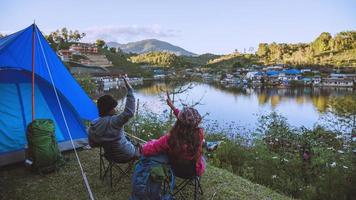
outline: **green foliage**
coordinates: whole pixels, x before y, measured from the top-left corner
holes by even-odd
[[[105,68],[113,72],[124,72],[128,74],[131,76],[148,77],[152,77],[153,75],[152,71],[147,70],[143,70],[138,64],[130,62],[129,60],[130,54],[126,54],[121,52],[114,53],[108,50],[103,48],[104,49],[99,49],[99,52],[107,57],[109,61],[111,61],[113,65],[114,66]]]
[[[129,60],[134,63],[144,64],[155,65],[163,67],[182,67],[186,66],[186,65],[180,57],[175,55],[176,54],[165,52],[152,52],[148,53],[142,54],[139,55],[130,57]]]
[[[152,113],[144,112],[137,115],[136,115],[134,120],[130,121],[130,123],[126,126],[128,131],[129,130],[133,133],[140,138],[146,141],[153,139],[156,139],[168,132],[173,122],[169,120],[167,122],[167,115],[164,119],[162,116]]]
[[[273,189],[294,197],[304,199],[351,199],[355,194],[356,180],[356,163],[352,149],[356,148],[353,143],[341,137],[336,133],[328,130],[320,126],[310,129],[302,127],[298,128],[294,128],[289,125],[284,117],[275,113],[260,117],[258,129],[253,134],[253,140],[236,135],[227,137],[225,133],[215,129],[206,128],[205,140],[210,141],[223,141],[217,150],[212,153],[206,152],[210,164],[227,170],[252,181],[269,187]],[[146,139],[144,140],[157,138],[168,131],[174,121],[168,120],[168,114],[162,116],[146,113],[140,113],[140,115],[127,126],[127,131],[135,132],[137,136]],[[309,152],[309,157],[304,156],[304,152]]]
[[[314,42],[312,42],[311,46],[315,53],[319,53],[324,52],[331,49],[332,38],[331,34],[327,32],[323,32],[318,38],[316,38]]]
[[[81,33],[77,30],[74,31],[70,30],[69,30],[65,27],[63,27],[63,28],[54,32],[52,32],[48,35],[45,36],[46,40],[50,43],[51,46],[54,50],[69,49],[70,45],[72,45],[72,43],[78,42],[86,35],[85,33]]]
[[[282,63],[292,65],[302,66],[306,65],[311,66],[315,65],[349,66],[356,66],[356,31],[348,31],[336,34],[334,38],[328,32],[321,33],[314,41],[309,44],[300,43],[298,44],[286,44],[284,43],[278,44],[274,42],[270,44],[260,43],[256,54],[265,65]]]
[[[239,175],[258,183],[266,185],[274,189],[285,193],[297,198],[308,199],[350,199],[354,194],[354,190],[356,183],[352,178],[356,176],[356,168],[351,144],[335,133],[318,126],[313,129],[300,128],[298,129],[293,128],[287,123],[285,118],[275,113],[260,118],[260,125],[252,145],[246,146],[241,144],[241,140],[230,141],[226,142],[217,150],[216,155],[213,159],[213,164],[217,166],[226,168]],[[310,156],[307,160],[303,155],[307,150]]]
[[[351,49],[356,49],[356,31],[350,31],[346,32],[341,32],[337,34],[336,35],[332,43],[332,49],[336,51]]]
[[[204,54],[197,56],[179,56],[187,63],[191,63],[189,64],[193,67],[206,65],[210,59],[211,60],[212,60],[217,58],[221,56],[217,55],[206,53],[208,54]]]
[[[78,82],[80,85],[88,95],[93,95],[97,89],[96,86],[95,82],[92,80],[90,75],[84,74],[76,74],[74,77]]]
[[[204,66],[209,68],[216,69],[220,69],[218,70],[225,69],[229,69],[239,67],[247,67],[253,64],[258,64],[258,58],[254,55],[250,54],[246,54],[234,53],[233,54],[229,54],[217,57],[217,58],[209,60],[206,66]]]
[[[98,39],[97,39],[95,43],[97,47],[102,48],[106,45],[104,44],[106,44],[104,40]]]
[[[109,51],[113,53],[116,53],[117,49],[113,47],[112,47],[108,49],[110,50]]]
[[[267,43],[260,43],[258,48],[257,55],[261,57],[267,57],[270,52],[269,48]]]

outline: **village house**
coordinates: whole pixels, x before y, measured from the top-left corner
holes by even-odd
[[[302,81],[304,85],[311,85],[313,81],[312,80],[312,79],[308,77],[305,77],[300,80]]]
[[[98,49],[94,44],[84,43],[76,43],[78,44],[74,44],[70,46],[69,51],[72,51],[74,55],[75,54],[79,54],[77,55],[86,54],[96,54],[98,53]]]
[[[266,71],[271,71],[282,70],[283,68],[283,66],[281,66],[275,65],[277,66],[272,66],[264,67],[263,70]]]
[[[312,78],[312,82],[314,86],[316,85],[320,85],[322,80],[320,75],[316,75]]]
[[[68,50],[60,50],[59,49],[58,54],[62,61],[66,62],[70,61],[70,60],[72,57],[72,51]]]
[[[257,71],[253,71],[251,72],[247,72],[245,76],[246,79],[251,80],[260,80],[263,76],[264,74],[261,72]]]
[[[356,81],[356,74],[342,74],[332,73],[328,76],[331,78],[337,78],[350,79],[354,79],[352,80]]]
[[[226,74],[224,79],[219,82],[222,84],[226,84],[233,85],[238,84],[240,83],[240,79],[236,77],[233,76],[235,75],[230,74]]]
[[[212,82],[214,78],[214,76],[212,74],[208,73],[204,73],[202,76],[203,80],[208,82]]]
[[[285,73],[286,78],[288,81],[295,80],[300,80],[301,78],[301,71],[296,69],[286,69],[288,70],[283,70],[283,73]]]
[[[267,78],[268,78],[267,80],[269,84],[271,84],[276,85],[280,83],[279,75],[280,71],[272,70],[270,70],[266,72]]]
[[[347,87],[353,87],[354,84],[354,80],[353,79],[349,79],[343,78],[342,79],[338,78],[327,78],[323,79],[322,85],[325,86],[330,86]]]
[[[154,75],[153,78],[157,80],[164,79],[166,76],[165,71],[161,69],[156,69],[154,70],[153,71]]]
[[[300,69],[301,73],[309,73],[313,71],[310,69],[301,69],[301,71]]]
[[[347,87],[353,87],[356,80],[356,74],[341,74],[331,73],[328,78],[324,78],[322,81],[322,85],[325,86],[330,86]]]

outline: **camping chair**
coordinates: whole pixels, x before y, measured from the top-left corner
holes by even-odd
[[[185,196],[183,192],[187,186],[193,186],[194,188],[194,200],[198,200],[201,194],[202,195],[203,195],[203,191],[200,182],[200,178],[196,173],[195,161],[193,160],[178,159],[174,158],[176,159],[171,159],[170,162],[174,175],[179,178],[182,179],[180,183],[175,187],[175,192],[174,190],[173,196],[176,197],[179,195],[182,199],[189,199],[191,198]]]
[[[102,146],[100,146],[99,158],[100,160],[100,179],[103,180],[104,180],[107,175],[109,175],[110,185],[112,188],[113,184],[113,167],[119,173],[118,178],[118,182],[124,177],[130,178],[129,172],[132,168],[133,165],[135,161],[134,159],[127,162],[116,162],[106,157],[105,154],[104,150]],[[127,166],[123,166],[123,164],[127,164]]]

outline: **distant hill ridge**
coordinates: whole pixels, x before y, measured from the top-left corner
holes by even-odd
[[[179,56],[193,56],[197,55],[193,53],[186,50],[182,48],[171,44],[167,42],[162,41],[155,39],[146,39],[148,40],[143,40],[135,42],[131,42],[126,44],[122,44],[115,42],[108,42],[107,45],[109,47],[113,47],[118,48],[118,47],[126,53],[134,53],[141,54],[151,52],[159,51],[164,52],[168,52],[173,53]]]

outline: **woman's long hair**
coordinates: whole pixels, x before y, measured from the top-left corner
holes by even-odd
[[[168,142],[168,144],[170,148],[172,156],[177,156],[175,157],[182,156],[183,151],[184,152],[189,152],[188,156],[193,156],[195,160],[197,159],[200,154],[200,148],[201,144],[200,137],[200,128],[198,127],[187,126],[178,120],[176,122],[171,129],[169,133],[170,135]]]

